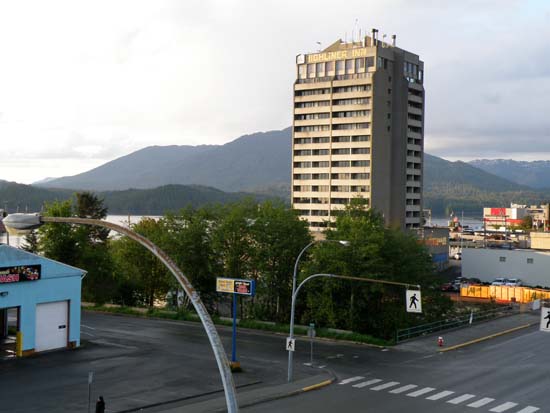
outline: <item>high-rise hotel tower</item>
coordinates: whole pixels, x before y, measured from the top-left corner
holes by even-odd
[[[321,52],[297,56],[297,78],[294,85],[294,102],[292,174],[292,203],[313,230],[329,226],[335,219],[335,211],[342,209],[355,197],[363,197],[370,207],[382,213],[387,224],[404,228],[418,228],[421,224],[422,204],[424,112],[423,64],[419,56],[396,47],[394,35],[390,44],[379,40],[374,29],[372,34],[357,42],[346,43],[339,40]]]

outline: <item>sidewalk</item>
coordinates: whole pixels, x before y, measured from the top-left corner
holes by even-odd
[[[406,341],[395,346],[395,349],[425,353],[444,351],[449,351],[475,344],[475,343],[524,329],[539,323],[540,317],[540,312],[526,312],[495,319],[448,331],[442,331],[419,338]],[[437,344],[437,339],[440,335],[444,340],[444,346],[440,348]]]
[[[294,395],[318,389],[326,386],[334,382],[335,376],[328,372],[323,372],[317,375],[297,380],[291,383],[286,383],[265,387],[261,387],[250,390],[237,393],[238,403],[239,407],[242,408],[264,402]],[[140,410],[147,413],[178,413],[182,412],[189,413],[212,412],[226,412],[227,410],[225,398],[222,392],[219,397],[191,404],[179,403],[174,403],[169,407],[165,406],[152,409]]]

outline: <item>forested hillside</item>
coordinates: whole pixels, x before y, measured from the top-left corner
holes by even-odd
[[[266,200],[269,196],[241,192],[237,193],[227,193],[214,188],[195,185],[190,186],[174,185],[168,185],[152,189],[144,190],[131,189],[124,191],[97,192],[98,196],[104,200],[110,214],[161,215],[169,211],[175,211],[188,206],[198,207],[210,204],[224,204],[237,201],[246,198],[253,198],[259,201]],[[58,190],[38,188],[31,186],[4,181],[0,181],[0,208],[4,208],[9,212],[37,212],[42,210],[45,203],[66,200],[75,195],[73,190]]]

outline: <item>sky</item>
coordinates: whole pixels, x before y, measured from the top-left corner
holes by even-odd
[[[285,128],[292,123],[292,87],[295,76],[295,55],[316,51],[340,39],[348,40],[375,27],[389,38],[396,33],[398,46],[419,55],[425,63],[426,110],[425,125],[425,152],[449,159],[510,158],[518,160],[550,159],[550,1],[506,0],[339,0],[261,0],[0,0],[0,179],[30,184],[44,178],[78,174],[149,145],[174,145],[223,144],[248,133]]]

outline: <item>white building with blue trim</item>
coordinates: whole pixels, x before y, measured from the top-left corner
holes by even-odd
[[[5,245],[0,244],[0,345],[7,346],[14,337],[14,330],[18,341],[14,346],[22,356],[38,352],[62,348],[72,348],[80,346],[81,283],[86,271]]]

